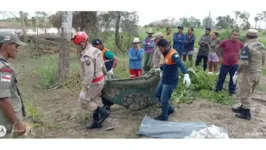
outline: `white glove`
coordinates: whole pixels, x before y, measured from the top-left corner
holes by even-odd
[[[235,83],[236,85],[237,78],[238,76],[236,72],[233,77],[232,77],[234,85]]]
[[[81,100],[82,99],[85,99],[86,93],[86,92],[81,91],[79,96]]]
[[[189,75],[187,74],[184,75],[183,83],[186,84],[186,88],[187,88],[191,85],[191,81]]]
[[[113,67],[111,70],[106,73],[108,74],[113,74]]]
[[[160,68],[156,68],[155,71],[156,72],[160,72],[162,70]]]

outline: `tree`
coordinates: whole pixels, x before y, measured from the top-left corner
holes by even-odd
[[[254,18],[255,24],[255,28],[257,28],[257,24],[259,20],[259,17],[257,16],[255,17]]]
[[[240,14],[239,18],[241,19],[241,25],[243,29],[247,29],[250,28],[250,24],[248,20],[249,20],[250,14],[248,12],[244,11],[244,12]]]
[[[218,26],[224,29],[231,28],[233,28],[234,20],[235,19],[233,19],[228,15],[226,16],[220,16],[216,18],[217,22],[216,26]]]
[[[69,70],[69,65],[70,49],[70,45],[72,29],[72,18],[73,16],[71,11],[64,11],[63,13],[62,11],[62,16],[61,33],[60,50],[59,55],[59,59],[57,75],[57,82],[58,86],[61,86],[63,84],[67,77]]]
[[[239,17],[241,13],[240,11],[234,11],[235,16],[234,23],[235,28],[236,27],[238,22],[237,22]]]
[[[49,20],[53,27],[57,28],[59,30],[61,26],[62,22],[61,23],[62,18],[61,20],[62,16],[62,12],[56,12],[56,13],[48,17]]]
[[[200,19],[197,19],[192,16],[188,19],[188,23],[189,25],[187,26],[194,27],[200,27],[201,24]]]
[[[258,17],[260,24],[259,23],[259,28],[261,28],[261,23],[263,19],[263,15],[260,13],[259,12],[256,16]]]
[[[209,16],[208,16],[204,18],[202,22],[202,25],[205,27],[211,27],[213,24],[214,22],[211,17],[210,19]]]
[[[23,11],[20,11],[20,19],[22,30],[22,41],[24,41],[25,43],[26,39],[26,33],[25,24],[24,15]]]
[[[116,21],[115,32],[115,39],[116,49],[117,47],[120,51],[121,49],[119,32],[120,28],[121,13],[120,11],[119,11],[115,12],[117,13]]]
[[[78,31],[83,31],[87,33],[90,37],[92,39],[96,37],[98,37],[99,29],[99,27],[97,13],[96,11],[77,11],[73,13],[73,28],[74,28]]]
[[[266,28],[266,11],[262,11],[261,15],[262,13],[262,16],[263,20],[264,18],[265,24],[265,30]]]
[[[190,25],[190,23],[187,17],[184,17],[179,19],[180,20],[180,24],[181,24],[185,27],[191,26]]]

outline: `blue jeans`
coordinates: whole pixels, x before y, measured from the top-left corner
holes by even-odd
[[[174,90],[177,86],[177,84],[162,84],[160,80],[160,83],[158,85],[156,89],[156,93],[155,94],[159,101],[162,105],[162,115],[161,113],[163,120],[167,121],[168,119],[168,112],[173,111],[173,108],[170,106],[169,101],[171,97],[171,95]]]
[[[238,64],[230,66],[226,65],[223,65],[223,63],[221,66],[219,75],[218,80],[216,87],[216,92],[218,92],[222,90],[223,89],[223,85],[227,74],[229,72],[230,77],[229,86],[229,92],[230,94],[234,94],[235,93],[236,85],[235,83],[234,85],[232,78],[237,70],[238,70]]]

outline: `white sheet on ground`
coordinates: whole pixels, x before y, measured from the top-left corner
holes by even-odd
[[[136,134],[154,138],[169,138],[200,139],[208,138],[221,139],[229,139],[227,132],[224,128],[218,127],[214,125],[207,126],[204,122],[175,122],[161,121],[155,120],[146,116],[145,116],[141,124],[138,132]]]

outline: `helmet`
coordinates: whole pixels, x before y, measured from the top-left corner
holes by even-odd
[[[76,44],[76,45],[81,43],[82,42],[86,42],[88,39],[88,35],[84,32],[78,32],[76,33],[75,33],[74,37],[71,39],[74,44]]]

